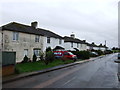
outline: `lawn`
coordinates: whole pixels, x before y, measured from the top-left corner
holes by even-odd
[[[71,63],[73,63],[73,60],[67,60],[63,62],[62,60],[58,59],[55,60],[47,65],[44,65],[46,64],[42,61],[32,62],[24,63],[16,64],[16,73],[22,73],[35,71],[42,70],[48,68],[49,68],[60,65]]]

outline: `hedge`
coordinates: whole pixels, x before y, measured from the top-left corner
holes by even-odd
[[[90,58],[90,54],[89,51],[71,51],[72,53],[76,55],[78,59],[89,59]]]

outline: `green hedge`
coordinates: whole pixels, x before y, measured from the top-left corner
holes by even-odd
[[[71,51],[72,53],[76,55],[78,59],[89,59],[90,58],[90,54],[89,51]]]
[[[97,52],[99,56],[102,55],[104,55],[104,52],[100,50],[96,50],[95,52]]]
[[[105,54],[110,54],[114,52],[111,50],[107,50],[106,49]]]

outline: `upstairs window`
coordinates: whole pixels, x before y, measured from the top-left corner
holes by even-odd
[[[82,43],[81,46],[82,48]]]
[[[35,38],[35,42],[39,42],[39,40],[40,36],[36,35]]]
[[[18,41],[19,35],[19,33],[17,32],[13,32],[13,39],[14,41]]]
[[[77,43],[77,48],[79,48],[79,43]]]
[[[71,47],[73,47],[73,42],[71,42]]]
[[[62,40],[60,38],[59,40],[59,44],[62,44]]]
[[[50,37],[47,37],[47,43],[50,43]]]

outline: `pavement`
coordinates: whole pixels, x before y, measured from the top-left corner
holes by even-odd
[[[26,73],[15,75],[13,75],[5,77],[2,78],[2,82],[3,84],[6,83],[18,80],[24,78],[36,75],[42,74],[48,72],[54,71],[60,69],[72,66],[79,64],[80,64],[92,61],[96,60],[96,59],[104,57],[105,56],[101,56],[93,58],[92,58],[85,60],[81,61],[77,61],[73,63],[62,65],[57,66],[50,68],[38,71],[37,71]]]

